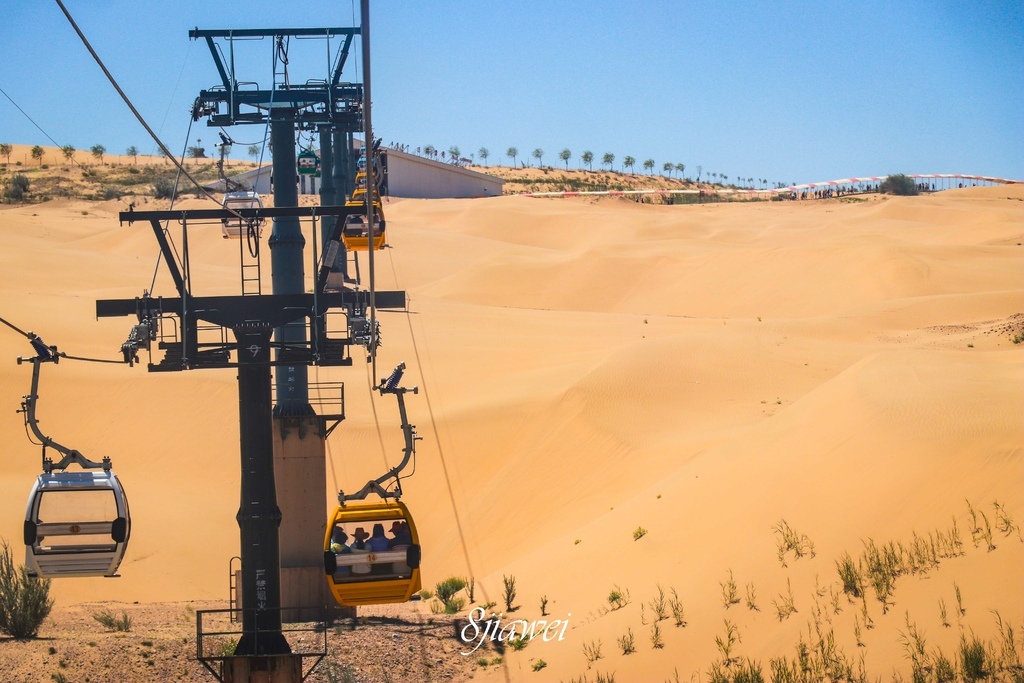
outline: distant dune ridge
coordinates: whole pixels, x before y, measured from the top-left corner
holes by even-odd
[[[740,635],[728,658],[757,660],[770,680],[770,662],[829,632],[851,666],[888,680],[895,667],[908,680],[911,664],[899,636],[914,626],[953,660],[963,632],[999,647],[994,609],[1019,637],[1024,631],[1024,541],[1017,525],[1024,525],[1024,346],[1024,243],[1024,187],[954,189],[929,196],[843,201],[662,206],[578,199],[394,200],[387,206],[390,249],[377,253],[377,288],[408,290],[410,312],[380,312],[385,342],[377,369],[408,363],[407,383],[426,390],[406,401],[421,436],[417,474],[403,486],[424,542],[425,587],[451,575],[476,577],[476,599],[503,611],[502,576],[517,578],[516,618],[539,619],[541,597],[551,618],[571,620],[563,642],[534,642],[477,671],[473,680],[559,681],[614,672],[617,681],[687,680],[725,658],[715,636],[727,643],[728,621]],[[228,559],[237,552],[238,436],[236,381],[231,370],[154,374],[135,368],[64,361],[44,369],[38,407],[43,430],[92,458],[110,455],[131,497],[134,536],[119,579],[55,581],[57,602],[226,600]],[[64,201],[0,208],[0,315],[74,355],[115,358],[131,321],[94,318],[94,299],[139,296],[151,283],[158,250],[148,226],[117,226],[119,203]],[[319,370],[319,380],[345,380],[348,418],[329,440],[328,499],[396,462],[403,442],[392,400],[371,397],[369,368]],[[27,443],[17,408],[31,374],[13,358],[31,353],[24,339],[0,329],[1,534],[19,552],[25,497],[39,469],[39,449]],[[950,533],[955,518],[964,554],[935,552],[938,563],[897,577],[885,610],[870,586],[864,599],[845,596],[836,565],[845,552],[860,559],[869,540],[912,548],[916,537]],[[214,228],[189,232],[197,293],[229,293],[237,288],[237,247]],[[659,624],[661,648],[651,642],[659,587],[685,609],[684,627],[668,611]],[[778,556],[783,527],[813,542],[814,554]],[[967,501],[988,517],[995,549],[974,533]],[[629,603],[613,610],[607,598],[613,589],[629,593]],[[777,610],[791,590],[796,612],[781,620]],[[156,294],[173,295],[165,269],[159,269]],[[633,632],[636,652],[623,655],[618,638]],[[740,602],[724,606],[731,571]],[[376,401],[384,445],[383,454],[369,401]],[[583,651],[600,642],[603,656],[589,663]]]

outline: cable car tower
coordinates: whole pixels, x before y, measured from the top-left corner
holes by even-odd
[[[272,149],[274,207],[226,205],[218,209],[121,212],[121,223],[150,223],[178,297],[160,298],[147,291],[135,299],[97,300],[97,317],[135,316],[138,322],[122,348],[125,358],[135,361],[140,350],[149,351],[148,370],[154,372],[234,367],[238,374],[241,466],[241,500],[237,520],[240,527],[242,632],[233,657],[203,657],[201,621],[199,627],[199,659],[222,681],[296,681],[303,679],[302,657],[327,653],[293,654],[282,631],[283,611],[294,605],[309,606],[286,588],[314,584],[325,595],[323,548],[326,501],[324,439],[344,417],[343,392],[339,411],[318,416],[310,402],[307,366],[352,365],[351,346],[362,346],[372,360],[381,341],[375,313],[378,308],[404,309],[404,291],[374,291],[372,249],[370,255],[370,290],[350,287],[344,273],[343,226],[357,215],[374,230],[373,193],[366,193],[366,205],[343,202],[354,190],[353,132],[362,131],[370,142],[368,0],[362,0],[362,27],[217,30],[192,30],[189,36],[207,41],[221,84],[200,93],[191,112],[195,120],[206,118],[209,126],[262,125],[269,127]],[[259,224],[269,218],[274,222],[269,241],[273,293],[246,290],[246,252],[242,248],[242,294],[231,296],[203,296],[194,291],[188,244],[190,232],[236,225],[250,243],[249,257],[259,260]],[[324,166],[320,207],[298,207],[295,129],[318,129]],[[328,77],[292,85],[284,67],[291,38],[318,39],[340,42]],[[269,90],[240,82],[235,73],[234,42],[238,39],[272,39],[275,79]],[[362,35],[363,83],[342,83],[341,76],[355,35]],[[289,581],[281,581],[285,542],[307,549],[309,566],[291,564]],[[308,262],[316,278],[311,292],[305,285],[306,234],[312,239],[312,257]],[[282,476],[288,481],[280,508],[277,501]],[[180,239],[180,256],[169,240],[172,232]],[[153,348],[164,354],[154,363]],[[276,397],[273,390],[272,369],[276,375]],[[373,164],[367,164],[371,187]],[[210,664],[219,658],[220,672]]]

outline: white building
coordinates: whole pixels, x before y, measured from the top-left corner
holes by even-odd
[[[386,196],[412,198],[472,198],[502,195],[505,180],[446,163],[440,162],[390,148],[381,148],[382,166],[385,176],[381,193]],[[263,195],[271,194],[271,166],[268,162],[261,169],[254,169],[235,176],[232,180]],[[319,191],[321,179],[301,174],[299,178],[299,194],[315,194]],[[223,182],[219,181],[207,187],[215,191],[223,191]]]

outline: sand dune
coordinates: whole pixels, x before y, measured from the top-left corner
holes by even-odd
[[[376,370],[382,375],[401,359],[409,363],[409,382],[427,390],[407,402],[422,436],[417,474],[404,488],[425,542],[426,585],[452,574],[476,576],[478,600],[502,602],[502,575],[518,578],[517,618],[537,619],[542,595],[553,618],[573,617],[564,643],[535,643],[477,674],[477,680],[567,680],[588,670],[582,645],[602,641],[604,655],[588,673],[615,671],[619,681],[666,680],[677,667],[683,680],[720,658],[715,643],[727,617],[743,635],[736,652],[762,661],[793,651],[813,614],[815,584],[837,590],[836,558],[860,552],[862,539],[910,543],[914,534],[949,528],[955,515],[968,550],[926,574],[900,577],[887,614],[871,593],[867,603],[874,625],[857,648],[852,629],[860,604],[822,609],[851,662],[862,654],[872,676],[909,668],[898,639],[906,611],[950,655],[960,630],[939,624],[938,599],[954,609],[953,582],[964,590],[963,626],[988,639],[996,632],[991,610],[1024,628],[1024,541],[1000,534],[994,552],[972,546],[965,497],[994,520],[993,501],[1024,523],[1024,347],[1010,341],[1024,330],[1024,187],[951,190],[928,197],[819,202],[652,206],[623,201],[497,199],[393,202],[388,209],[390,249],[377,253],[377,287],[407,289],[411,311],[381,313],[385,344]],[[53,588],[59,601],[210,599],[226,597],[227,564],[237,545],[238,449],[236,387],[230,370],[152,376],[143,369],[67,362],[45,369],[40,407],[43,428],[92,457],[111,455],[132,497],[134,537],[119,580],[60,581]],[[115,204],[55,203],[0,209],[0,315],[77,355],[115,357],[129,321],[93,319],[95,298],[138,296],[151,282],[157,247],[147,226],[118,227]],[[348,419],[329,441],[329,487],[359,485],[400,454],[401,437],[392,400],[370,397],[368,367],[318,371],[319,380],[345,380]],[[12,362],[30,348],[11,331],[0,333],[0,393],[10,409],[0,412],[6,466],[0,474],[0,536],[18,542],[26,492],[38,468],[38,450],[27,443],[15,408],[28,387],[28,368]],[[223,241],[216,226],[189,232],[199,294],[237,288],[237,243]],[[658,586],[676,589],[686,608],[686,628],[662,620],[663,648],[650,646],[651,606]],[[778,564],[774,527],[782,519],[814,541],[816,556]],[[742,593],[753,583],[761,612],[723,606],[720,585],[731,569]],[[780,623],[770,602],[786,591],[789,580],[798,612]],[[609,612],[607,597],[614,586],[630,590],[631,604]],[[631,628],[638,652],[623,656],[615,642]],[[156,292],[170,294],[166,273],[160,272]],[[376,403],[382,438],[373,420],[370,400]]]

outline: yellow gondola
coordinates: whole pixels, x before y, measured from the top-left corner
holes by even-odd
[[[416,526],[406,506],[398,500],[384,500],[377,503],[356,503],[337,507],[330,518],[324,542],[324,562],[329,586],[339,605],[350,606],[406,602],[421,588],[420,569],[421,550]]]
[[[368,251],[370,247],[370,239],[366,216],[361,214],[347,216],[342,229],[342,241],[346,249],[350,251]],[[382,249],[386,240],[386,223],[383,210],[378,192],[374,192],[373,199],[373,204],[375,216],[372,245],[374,250]],[[357,208],[364,208],[366,204],[366,176],[364,172],[359,172],[356,178],[356,188],[351,198],[346,202],[346,206]]]
[[[413,460],[417,436],[413,425],[408,422],[404,399],[406,392],[418,393],[418,389],[399,386],[406,366],[402,363],[375,388],[382,394],[395,394],[398,403],[405,443],[402,461],[382,476],[368,482],[358,491],[348,495],[339,491],[339,505],[329,517],[324,542],[324,567],[329,587],[338,603],[343,606],[353,606],[406,602],[421,588],[420,563],[422,553],[417,528],[406,505],[399,500],[401,493],[401,473]],[[381,498],[378,502],[364,502],[369,493]]]

